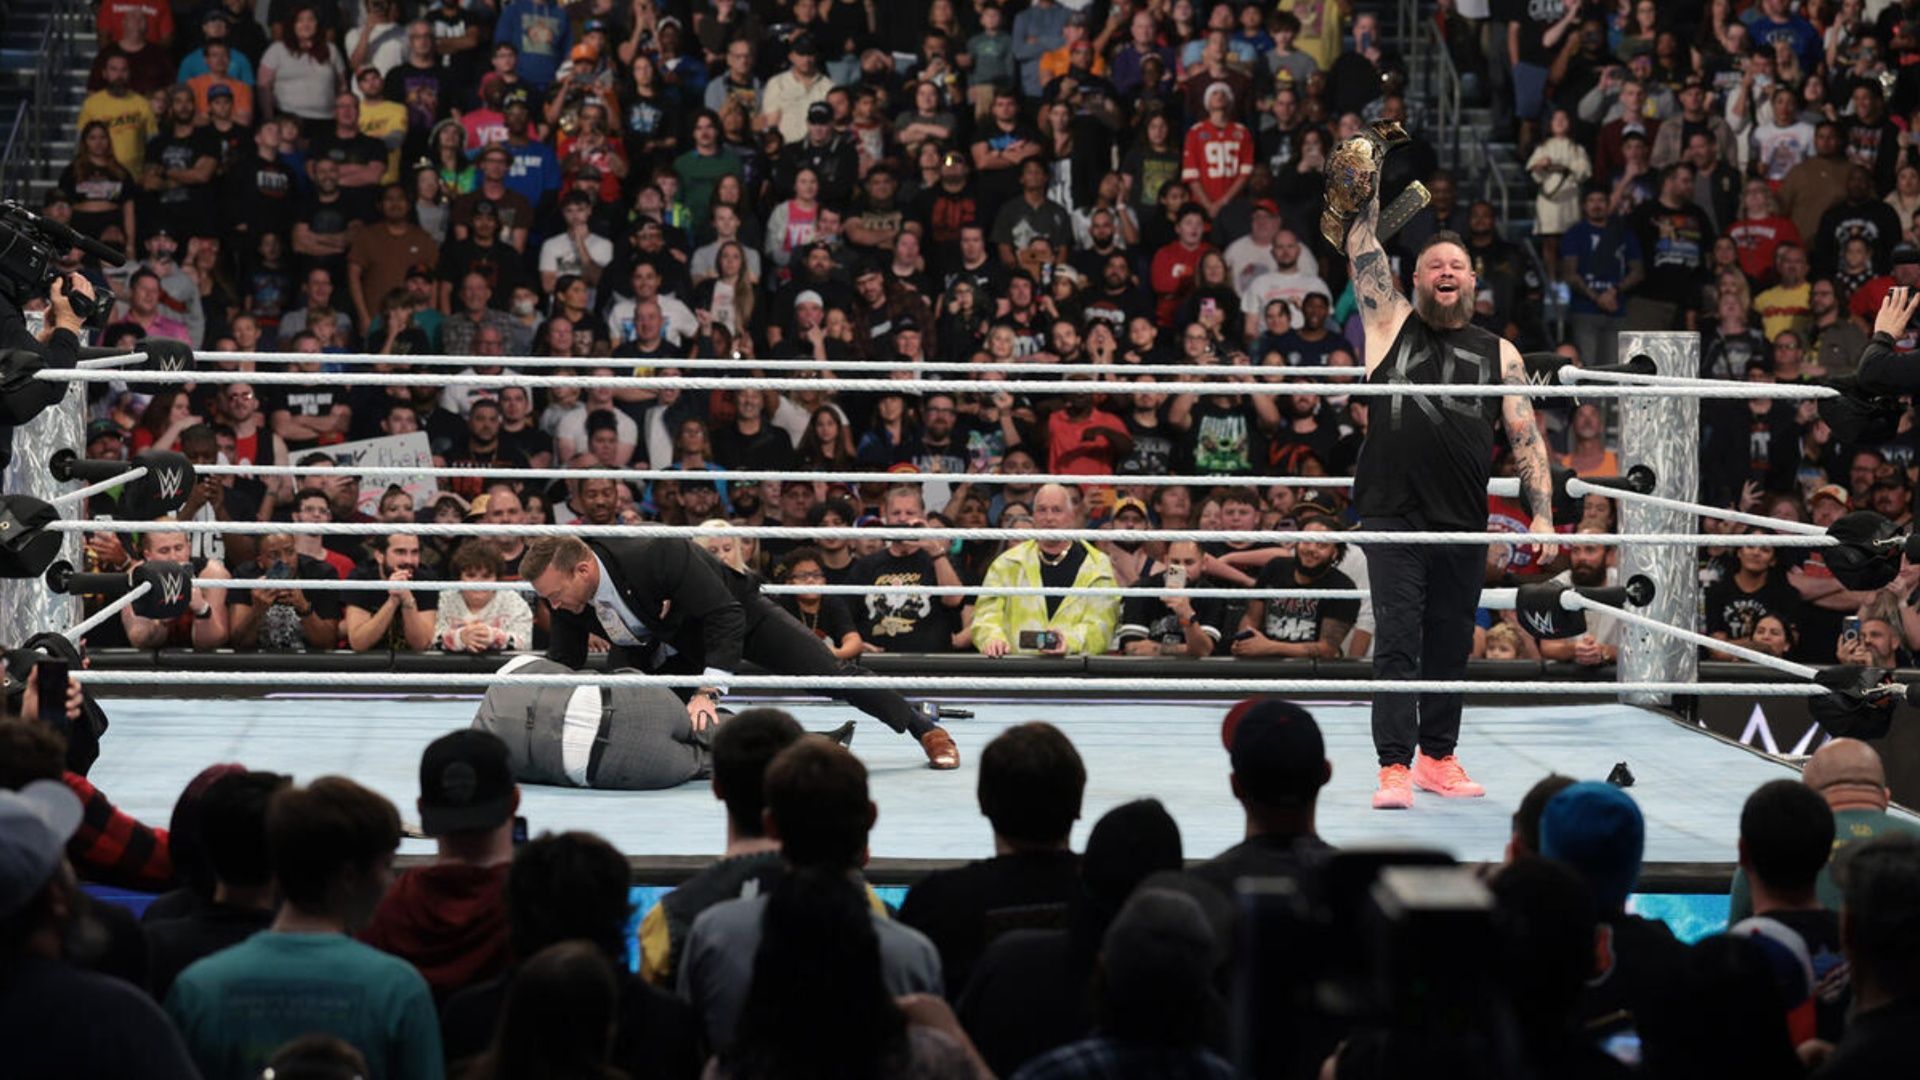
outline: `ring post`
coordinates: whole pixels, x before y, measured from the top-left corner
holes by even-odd
[[[0,481],[0,489],[10,494],[28,495],[51,503],[68,485],[53,479],[46,463],[55,450],[84,448],[86,383],[69,383],[63,397],[28,423],[13,429],[12,460]],[[54,593],[39,577],[0,581],[0,641],[11,647],[39,632],[57,630],[73,625],[81,611],[81,598]],[[78,532],[65,534],[59,556],[76,566],[82,565],[82,537]]]
[[[1696,504],[1699,497],[1698,464],[1700,429],[1700,399],[1675,396],[1622,398],[1622,466],[1644,464],[1652,468],[1658,480],[1653,494]],[[1618,572],[1622,581],[1641,574],[1655,582],[1655,597],[1642,614],[1669,625],[1698,629],[1699,579],[1692,555],[1649,545],[1625,544],[1621,549]],[[1626,626],[1618,656],[1617,675],[1621,683],[1698,682],[1698,650],[1642,627]],[[1644,355],[1652,359],[1660,376],[1697,377],[1699,373],[1699,335],[1688,332],[1623,331],[1618,334],[1618,355],[1624,359]],[[1619,501],[1619,527],[1622,532],[1685,534],[1697,525],[1685,511],[1630,500]],[[1623,700],[1640,705],[1670,705],[1671,695],[1627,693]]]

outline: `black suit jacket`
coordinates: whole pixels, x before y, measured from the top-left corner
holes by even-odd
[[[606,569],[622,599],[653,637],[706,667],[732,673],[739,667],[744,639],[760,601],[757,581],[750,575],[734,570],[691,541],[677,538],[610,538],[585,541]],[[555,609],[552,613],[552,638],[547,658],[576,669],[586,664],[588,635],[608,636],[592,607],[578,613]],[[649,659],[649,650],[616,650],[615,666],[660,667]]]

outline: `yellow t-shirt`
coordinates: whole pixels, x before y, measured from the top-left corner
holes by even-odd
[[[1317,63],[1321,71],[1330,71],[1342,48],[1343,24],[1346,14],[1344,0],[1279,0],[1277,10],[1290,12],[1300,21],[1301,29],[1294,42],[1294,47],[1311,56]]]
[[[382,99],[362,101],[358,130],[363,134],[389,143],[388,167],[381,181],[387,185],[399,181],[401,145],[407,132],[408,118],[406,105]],[[399,138],[389,139],[390,134],[397,134]]]
[[[115,158],[137,178],[142,173],[147,142],[157,131],[156,120],[146,97],[132,93],[117,98],[104,89],[88,95],[83,102],[78,125],[82,131],[92,121],[104,122],[109,129]]]
[[[1754,309],[1761,316],[1763,333],[1770,342],[1784,330],[1791,329],[1801,335],[1803,346],[1812,321],[1810,309],[1810,284],[1804,283],[1796,287],[1775,286],[1761,292],[1754,299]]]

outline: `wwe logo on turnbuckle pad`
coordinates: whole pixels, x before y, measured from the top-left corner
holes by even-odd
[[[1553,638],[1558,633],[1558,621],[1554,613],[1545,611],[1529,611],[1520,613],[1520,617],[1534,636],[1544,638]]]
[[[171,500],[180,498],[183,494],[186,471],[185,467],[159,467],[152,470],[155,480],[155,485],[162,499]]]
[[[157,576],[157,587],[161,595],[161,601],[164,606],[171,608],[181,603],[188,591],[190,578],[186,572],[178,573],[162,573]]]

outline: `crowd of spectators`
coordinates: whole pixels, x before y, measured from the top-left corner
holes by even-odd
[[[1089,376],[1086,394],[1027,393],[1022,372],[961,371],[977,392],[921,392],[925,362],[1192,364],[1196,377],[1272,387],[1271,366],[1355,369],[1363,352],[1346,265],[1317,230],[1328,150],[1367,122],[1402,120],[1414,138],[1388,158],[1382,194],[1424,178],[1434,199],[1387,247],[1395,262],[1443,228],[1463,235],[1479,280],[1475,321],[1529,348],[1605,364],[1621,329],[1698,330],[1704,378],[1807,383],[1850,373],[1890,286],[1920,284],[1920,13],[1907,4],[1440,3],[1432,19],[1493,139],[1516,139],[1534,194],[1532,237],[1438,165],[1442,130],[1408,83],[1435,45],[1421,36],[1403,57],[1376,16],[1340,0],[858,3],[848,0],[289,2],[105,0],[82,130],[47,209],[128,252],[126,268],[101,272],[120,298],[106,343],[175,336],[201,348],[310,356],[261,370],[334,371],[328,353],[373,351],[404,374],[410,354],[461,353],[497,388],[206,385],[151,394],[112,386],[96,397],[88,451],[105,457],[159,446],[205,461],[324,467],[339,443],[422,433],[437,465],[652,468],[692,473],[680,482],[446,480],[429,496],[320,475],[204,484],[182,515],[202,520],[857,525],[870,521],[1003,528],[1045,523],[1239,530],[1350,525],[1345,494],[1269,478],[1351,474],[1369,422],[1365,398],[1180,392],[1188,376]],[[1110,543],[1056,546],[822,541],[804,579],[788,545],[738,540],[734,557],[770,580],[875,585],[872,595],[794,602],[838,651],[1368,657],[1373,628],[1367,604],[1261,598],[1260,587],[1367,587],[1364,553],[1349,545]],[[510,649],[542,640],[546,613],[473,589],[452,603],[454,578],[514,578],[517,541],[465,559],[434,538],[412,556],[290,537],[191,536],[191,556],[208,573],[444,578],[446,593],[206,592],[177,626],[107,625],[97,642],[213,647]],[[1703,402],[1702,501],[1822,525],[1853,508],[1911,522],[1917,446],[1910,424],[1881,444],[1841,446],[1807,401]],[[1919,567],[1877,593],[1842,589],[1816,553],[1701,551],[1707,633],[1798,660],[1900,662],[1920,643]],[[579,361],[538,374],[675,374],[689,357],[767,358],[892,364],[898,392],[733,389],[699,392],[524,387],[525,357]],[[885,593],[881,585],[1040,583],[1247,587],[1247,600],[993,605]],[[1085,475],[1061,500],[1023,483],[923,483],[916,502],[877,484],[732,482],[735,469]],[[1561,462],[1593,476],[1623,468],[1615,412],[1604,402],[1537,410]],[[1604,623],[1574,643],[1536,641],[1508,615],[1484,613],[1475,655],[1606,664],[1618,632]],[[1549,564],[1528,546],[1493,548],[1488,583],[1607,580],[1612,552],[1575,546]],[[1490,528],[1525,532],[1522,507],[1491,498]],[[140,554],[103,536],[93,557],[115,567]],[[1614,507],[1595,498],[1580,529],[1611,530]]]
[[[395,874],[403,814],[384,797],[343,776],[305,782],[231,763],[205,769],[182,794],[165,832],[128,819],[65,761],[65,741],[39,719],[0,719],[0,1023],[12,1076],[253,1080],[257,1077],[937,1077],[1384,1077],[1401,1073],[1409,1054],[1429,1055],[1444,1075],[1686,1078],[1720,1074],[1848,1080],[1900,1075],[1920,997],[1920,829],[1889,814],[1879,756],[1863,742],[1835,739],[1813,755],[1802,778],[1762,785],[1741,808],[1731,926],[1690,946],[1632,909],[1646,829],[1633,797],[1617,786],[1550,775],[1519,801],[1505,860],[1451,880],[1448,943],[1403,927],[1392,944],[1357,909],[1287,916],[1240,898],[1247,881],[1289,880],[1283,895],[1329,905],[1370,879],[1374,855],[1342,854],[1316,832],[1316,800],[1331,774],[1318,724],[1299,706],[1271,699],[1235,705],[1221,727],[1245,839],[1202,861],[1158,799],[1127,801],[1101,815],[1076,853],[1069,840],[1092,778],[1066,733],[1037,720],[1005,729],[981,751],[977,802],[995,855],[923,877],[892,906],[862,876],[876,808],[861,761],[775,708],[729,716],[714,733],[711,782],[725,851],[634,919],[629,864],[605,839],[583,831],[515,839],[520,801],[504,741],[465,729],[435,739],[420,756],[417,819],[436,852]],[[81,883],[164,890],[140,916],[80,889]],[[1447,952],[1444,966],[1402,955],[1369,973],[1360,959],[1384,948]],[[1446,994],[1446,1024],[1406,1004]],[[131,842],[145,842],[145,862],[122,857]]]

